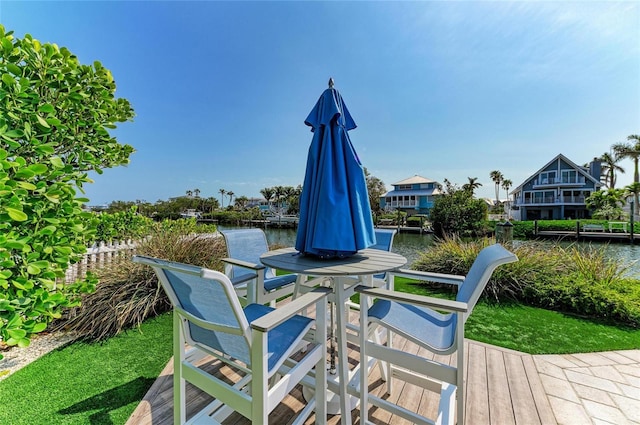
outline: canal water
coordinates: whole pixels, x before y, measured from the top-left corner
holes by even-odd
[[[421,235],[416,233],[397,233],[394,239],[392,251],[404,256],[408,260],[407,267],[417,260],[421,252],[428,250],[434,244],[434,239],[432,235],[428,234]],[[594,246],[605,246],[607,254],[619,260],[626,265],[630,265],[627,274],[640,280],[640,244],[633,245],[621,243],[608,244],[591,242]],[[269,245],[290,246],[294,246],[296,237],[296,229],[286,228],[266,228],[265,231]],[[550,241],[541,241],[540,243],[551,245],[555,243]],[[569,246],[571,243],[563,241],[562,246]],[[579,244],[589,244],[584,242],[571,242]],[[225,226],[218,226],[220,229],[229,228]],[[525,240],[521,243],[527,243]]]

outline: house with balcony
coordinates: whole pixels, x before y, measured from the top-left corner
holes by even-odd
[[[590,218],[591,214],[585,203],[585,199],[604,185],[600,182],[601,162],[596,158],[586,166],[580,166],[573,162],[563,155],[559,154],[513,190],[510,194],[512,207],[511,216],[515,219],[526,220],[549,219],[579,219]]]
[[[383,210],[390,211],[394,211],[399,210],[407,213],[407,216],[418,214],[429,214],[430,209],[433,207],[435,197],[442,194],[441,188],[441,184],[433,180],[428,179],[418,175],[414,176],[392,184],[393,189],[380,198],[380,205]]]

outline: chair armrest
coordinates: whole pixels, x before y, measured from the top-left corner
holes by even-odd
[[[377,298],[380,298],[403,303],[410,304],[442,310],[453,312],[460,312],[464,313],[469,311],[468,304],[458,301],[437,298],[405,293],[396,291],[392,291],[380,288],[372,288],[364,285],[360,285],[355,288],[356,292]]]
[[[408,269],[401,269],[391,272],[395,276],[404,277],[419,280],[428,281],[447,284],[460,285],[464,282],[465,276],[429,272],[412,270]]]
[[[221,261],[225,263],[233,265],[250,269],[256,270],[256,271],[265,269],[265,266],[261,264],[256,264],[245,261],[235,259],[231,258],[222,258]]]
[[[332,292],[331,288],[319,287],[311,291],[282,306],[277,308],[273,311],[257,319],[250,323],[251,329],[262,332],[267,332],[296,314],[301,310],[327,297],[328,294]]]

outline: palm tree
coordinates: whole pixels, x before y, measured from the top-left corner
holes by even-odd
[[[224,208],[224,197],[226,193],[227,193],[225,189],[219,189],[219,193],[221,194],[221,208]]]
[[[227,191],[227,196],[229,196],[229,206],[233,205],[232,204],[233,195],[234,197],[235,193],[232,191]]]
[[[512,185],[512,181],[509,179],[503,179],[501,183],[502,190],[503,188],[507,194],[507,198],[508,197],[508,193]]]
[[[599,158],[602,163],[602,169],[603,179],[606,186],[610,189],[615,189],[615,184],[617,179],[616,172],[623,173],[626,171],[620,166],[616,164],[622,159],[616,152],[608,153],[606,152]]]
[[[500,185],[504,178],[503,174],[499,171],[495,170],[490,172],[490,177],[494,183],[495,185],[496,205],[499,205],[499,195]]]
[[[189,197],[190,197],[194,194],[193,193],[191,190],[187,190],[186,192],[186,196]]]
[[[271,206],[271,200],[273,199],[275,192],[273,188],[264,188],[260,190],[260,192],[267,202],[268,204],[269,210]]]
[[[244,210],[246,209],[250,199],[245,196],[239,196],[241,197],[236,197],[235,204],[235,206],[237,209]]]
[[[627,136],[627,139],[631,143],[617,143],[612,146],[613,151],[621,158],[627,158],[633,160],[634,164],[634,183],[639,183],[640,181],[639,167],[640,153],[640,135],[634,135],[636,134]],[[639,196],[638,192],[634,195],[635,205],[638,205]]]
[[[476,189],[482,186],[481,182],[476,181],[479,179],[476,177],[468,177],[468,183],[463,184],[462,188],[463,190],[468,192],[473,196]]]
[[[509,195],[509,191],[513,183],[510,179],[503,179],[501,185],[504,190],[505,190],[507,198],[506,204],[507,210],[507,214],[508,220],[511,220],[510,211],[511,210],[510,206]]]
[[[635,211],[637,211],[638,207],[638,203],[637,202],[638,198],[640,195],[640,183],[636,182],[634,182],[624,188],[624,197],[626,197],[633,196],[634,198]],[[630,212],[630,214],[635,214],[633,206],[632,205]]]
[[[281,202],[284,195],[284,187],[282,186],[276,186],[274,189],[274,194],[277,206],[278,214],[282,213],[281,212]]]
[[[296,194],[296,189],[291,186],[287,186],[283,188],[283,196],[287,205],[287,213],[291,213],[290,209],[292,209],[292,206],[296,203],[296,199],[294,199],[294,198]]]
[[[200,194],[201,190],[197,188],[193,190],[193,193],[196,198],[198,198]]]

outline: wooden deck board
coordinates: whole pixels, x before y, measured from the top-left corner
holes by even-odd
[[[490,410],[490,423],[505,425],[511,425],[515,424],[515,419],[510,396],[510,390],[504,361],[503,352],[496,350],[487,350],[487,368],[489,404]]]
[[[513,409],[515,423],[538,425],[542,425],[539,419],[538,414],[528,380],[526,378],[526,374],[522,360],[522,356],[512,354],[508,353],[504,353],[503,357],[505,362],[505,367],[509,384],[509,391]]]
[[[468,363],[467,361],[466,401],[465,416],[468,418],[473,418],[473,423],[479,425],[490,425],[490,419],[487,370],[486,349],[484,346],[467,343]]]
[[[535,366],[532,356],[514,351],[466,340],[465,344],[466,378],[466,409],[467,423],[475,425],[512,424],[556,424],[555,418]],[[150,389],[141,403],[128,420],[126,425],[168,425],[173,423],[173,362],[170,361]],[[437,411],[440,395],[397,380],[393,381],[391,394],[386,394],[387,384],[382,381],[380,370],[377,366],[371,370],[369,378],[369,389],[371,393],[411,410],[433,417]],[[289,424],[305,404],[299,385],[270,416],[270,424]],[[413,353],[418,352],[428,358],[455,364],[455,353],[450,356],[437,356],[396,335],[394,339],[394,347]],[[188,406],[187,418],[210,402],[212,398],[196,388],[189,385],[187,391]],[[369,406],[370,421],[375,424],[406,424],[405,420],[373,406]],[[237,378],[230,368],[205,359],[203,368],[209,372],[231,379]],[[359,352],[357,346],[348,343],[349,363],[352,369],[359,361]],[[233,414],[223,424],[245,425],[250,422],[238,414]],[[359,406],[351,412],[353,424],[357,424],[361,418]],[[331,415],[326,422],[330,425],[340,424],[340,415]],[[313,424],[315,420],[313,414],[304,424]],[[352,313],[351,320],[357,322],[358,314]]]

